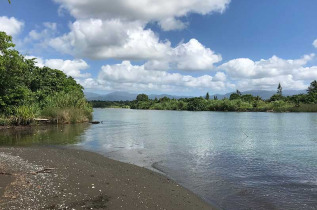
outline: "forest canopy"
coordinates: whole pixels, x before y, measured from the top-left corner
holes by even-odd
[[[0,118],[11,118],[17,124],[29,124],[33,118],[41,116],[53,118],[57,121],[59,119],[66,122],[82,121],[91,115],[92,109],[88,102],[85,99],[82,86],[78,84],[73,78],[66,75],[62,71],[45,67],[38,67],[33,59],[27,59],[16,50],[11,37],[4,32],[0,32]],[[81,112],[81,119],[72,119],[71,112],[75,110]],[[62,109],[64,114],[59,113]]]

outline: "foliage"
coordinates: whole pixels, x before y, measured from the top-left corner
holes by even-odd
[[[84,97],[83,91],[83,87],[76,83],[76,82],[73,78],[66,75],[61,71],[45,67],[41,68],[36,66],[33,59],[27,59],[14,49],[15,46],[12,42],[12,37],[7,35],[5,32],[0,32],[0,114],[8,119],[13,119],[13,124],[17,125],[22,124],[26,125],[32,123],[33,119],[40,116],[41,111],[52,108],[68,108],[66,109],[75,108],[81,110],[87,119],[91,115],[92,109],[90,104],[88,104]]]
[[[144,94],[139,95],[136,100],[132,101],[109,102],[93,101],[92,103],[94,107],[110,107],[115,106],[123,108],[140,109],[163,110],[177,110],[200,111],[230,111],[243,112],[247,111],[274,112],[285,112],[289,111],[296,112],[300,111],[315,112],[317,111],[317,92],[312,91],[308,94],[302,94],[285,97],[280,94],[273,95],[269,100],[265,101],[258,96],[254,96],[250,94],[242,95],[240,91],[237,90],[237,92],[232,94],[229,99],[218,100],[216,96],[211,100],[207,100],[208,97],[184,98],[178,99],[178,100],[165,97],[159,99],[151,100]]]
[[[190,111],[205,111],[207,106],[206,107],[207,103],[205,102],[207,102],[204,98],[200,97],[198,98],[194,98],[188,102],[187,109]]]
[[[229,98],[230,100],[234,100],[239,99],[242,97],[240,95],[236,93],[232,93]]]
[[[312,82],[311,81],[310,87],[309,85],[307,92],[309,93],[307,94],[312,94],[317,93],[317,81],[315,80]]]
[[[136,100],[139,101],[148,101],[149,99],[147,95],[145,94],[141,94],[137,95],[137,96]]]
[[[209,92],[207,92],[205,98],[207,100],[209,100],[210,99]]]
[[[275,95],[271,96],[272,97],[268,100],[272,102],[273,101],[278,101],[286,99],[280,94],[273,94]]]

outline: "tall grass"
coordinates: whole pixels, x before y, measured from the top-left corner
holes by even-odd
[[[15,107],[14,108],[14,116],[12,117],[13,121],[14,124],[19,125],[27,125],[31,124],[36,116],[38,116],[39,112],[39,107],[35,104],[31,104],[33,105],[23,105]]]
[[[47,97],[45,101],[45,106],[41,113],[41,116],[46,117],[58,123],[74,123],[90,121],[92,118],[92,107],[90,103],[88,103],[81,92],[71,92],[69,93],[61,92],[51,96]]]
[[[295,112],[317,112],[317,104],[301,104],[298,106],[292,107],[290,110],[290,111]]]

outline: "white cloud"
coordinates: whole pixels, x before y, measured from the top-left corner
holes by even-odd
[[[243,90],[252,89],[262,89],[271,90],[276,88],[279,82],[285,89],[303,89],[307,88],[307,84],[313,80],[317,78],[317,66],[306,67],[307,63],[314,58],[315,54],[309,54],[311,55],[306,55],[299,59],[291,60],[287,60],[279,58],[276,55],[267,60],[263,59],[259,61],[253,61],[247,58],[243,58],[235,59],[223,64],[218,68],[227,72],[231,80],[236,80],[238,88]]]
[[[54,69],[62,70],[67,75],[75,78],[88,77],[91,75],[87,73],[84,74],[80,72],[83,70],[85,70],[89,68],[89,66],[85,61],[80,59],[78,60],[71,60],[53,59],[47,59],[49,60],[45,60],[45,66],[47,66]]]
[[[57,24],[52,22],[45,22],[44,24],[43,22],[44,29],[40,31],[34,30],[32,30],[30,31],[28,36],[25,41],[30,41],[43,40],[47,39],[51,37],[55,34],[56,34],[57,30]]]
[[[221,55],[214,53],[211,49],[207,48],[195,39],[191,39],[188,43],[184,43],[180,44],[175,48],[171,48],[165,55],[162,59],[158,60],[153,60],[146,63],[145,66],[146,69],[157,70],[167,70],[171,69],[180,70],[210,70],[214,68],[214,64],[220,62],[222,59]]]
[[[216,54],[211,50],[208,48],[206,48],[200,43],[195,39],[191,39],[188,43],[182,44],[181,44],[174,49],[173,48],[173,52],[172,56],[175,56],[176,64],[176,68],[182,70],[207,70],[213,68],[213,64],[221,61],[222,57],[221,56]]]
[[[184,75],[177,73],[169,73],[165,71],[157,71],[145,70],[144,65],[133,65],[128,61],[124,61],[120,64],[112,65],[107,65],[103,66],[99,74],[97,79],[88,78],[80,83],[86,88],[114,90],[146,90],[175,91],[182,91],[190,89],[201,89],[218,90],[218,91],[226,89],[227,87],[225,76],[222,72],[215,76],[216,79],[210,75],[206,75],[195,77],[188,75]]]
[[[70,12],[77,20],[70,25],[70,32],[50,40],[50,46],[62,53],[69,54],[79,58],[103,59],[138,60],[148,60],[146,68],[161,70],[168,70],[169,68],[183,70],[202,70],[211,69],[214,63],[221,61],[221,56],[216,54],[208,48],[206,48],[194,38],[185,44],[181,44],[175,48],[171,48],[171,43],[167,40],[162,41],[151,29],[145,27],[150,22],[157,22],[163,30],[180,30],[185,28],[190,23],[181,22],[181,18],[191,13],[195,13],[203,15],[209,14],[213,12],[223,12],[227,7],[231,0],[186,0],[182,1],[174,0],[163,0],[159,1],[149,0],[119,0],[115,1],[105,0],[83,0],[79,1],[69,0],[54,0],[61,5],[59,9],[64,9]],[[175,59],[167,62],[171,56],[175,56]]]
[[[17,35],[22,31],[24,24],[22,21],[20,21],[13,17],[10,18],[5,16],[1,16],[3,17],[0,17],[0,31],[3,31],[7,33],[8,35],[15,36]]]
[[[219,66],[219,69],[225,70],[228,74],[234,78],[244,78],[249,77],[254,78],[273,77],[281,75],[284,75],[296,73],[296,71],[304,66],[309,61],[316,55],[311,54],[310,55],[306,55],[299,59],[293,60],[288,60],[282,59],[276,56],[269,58],[268,60],[262,59],[259,61],[253,61],[247,58],[240,58],[232,60]]]
[[[217,72],[214,77],[213,80],[216,81],[223,81],[223,82],[227,80],[227,76],[222,72]]]
[[[300,80],[295,79],[293,75],[278,75],[280,76],[272,77],[266,77],[254,79],[242,79],[238,81],[237,85],[236,85],[238,89],[243,90],[276,90],[279,83],[281,83],[282,86],[285,91],[285,89],[290,90],[300,90],[307,89],[307,82]]]
[[[119,20],[114,20],[104,21],[100,19],[78,20],[72,24],[70,33],[64,35],[51,40],[49,45],[61,52],[78,57],[85,57],[93,59],[106,59],[113,58],[125,60],[150,60],[146,65],[146,69],[163,70],[175,69],[182,70],[207,70],[212,69],[214,64],[222,60],[221,56],[215,53],[210,49],[205,47],[195,39],[191,39],[188,43],[183,43],[172,49],[169,41],[161,42],[159,38],[152,30],[142,28],[145,26],[140,22],[123,22]]]
[[[313,42],[313,45],[316,49],[317,47],[317,39]]]
[[[164,19],[159,22],[160,27],[165,31],[177,30],[181,30],[187,27],[188,23],[185,23],[172,17],[173,18],[168,18]]]
[[[120,19],[126,21],[134,21],[139,20],[147,22],[154,21],[159,21],[162,26],[166,26],[163,22],[169,19],[173,19],[185,16],[191,13],[195,13],[203,15],[209,14],[213,12],[218,12],[222,13],[227,7],[231,0],[181,0],[183,1],[175,0],[115,0],[117,1],[109,0],[83,0],[79,1],[71,0],[54,0],[61,4],[61,8],[68,10],[75,18],[81,19],[94,18],[106,20],[113,19]],[[168,29],[176,29],[172,27],[168,27]]]
[[[90,67],[89,66],[85,61],[80,59],[76,60],[72,60],[52,59],[47,59],[45,60],[41,58],[33,56],[26,56],[27,59],[35,59],[36,63],[36,67],[37,66],[41,67],[46,66],[53,69],[57,69],[63,71],[65,74],[74,78],[83,78],[88,77],[91,75],[88,73],[83,73],[80,71],[86,70]]]
[[[170,42],[161,42],[155,33],[151,29],[143,30],[144,25],[140,22],[123,22],[119,20],[112,20],[104,21],[100,19],[90,19],[88,20],[78,20],[72,24],[70,33],[64,35],[51,40],[50,42],[50,46],[64,53],[70,54],[79,57],[86,57],[94,59],[105,59],[109,58],[138,60],[139,59],[148,59],[161,58],[170,49]]]
[[[255,75],[255,63],[251,60],[247,58],[240,58],[232,60],[231,60],[228,62],[223,64],[218,68],[223,69],[226,71],[233,77],[249,77]]]

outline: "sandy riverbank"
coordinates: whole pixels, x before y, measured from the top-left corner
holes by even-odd
[[[171,209],[175,210],[198,209],[212,209],[210,205],[205,202],[191,192],[164,176],[156,173],[147,169],[109,159],[97,154],[85,151],[81,151],[70,149],[41,147],[19,148],[6,148],[0,148],[0,209],[110,209]]]

